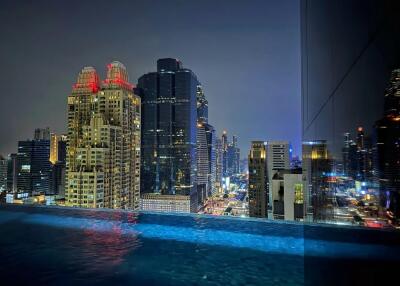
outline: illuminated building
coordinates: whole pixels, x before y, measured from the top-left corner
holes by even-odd
[[[311,141],[303,142],[302,147],[302,169],[303,173],[304,207],[305,216],[308,221],[321,221],[333,219],[333,207],[332,202],[333,196],[332,192],[334,191],[331,187],[328,176],[327,174],[331,172],[332,168],[332,162],[328,155],[327,142],[323,140],[316,141]]]
[[[372,181],[373,176],[372,153],[372,149],[371,142],[370,138],[364,135],[364,131],[362,127],[358,127],[357,130],[356,141],[351,140],[350,133],[346,133],[345,136],[344,146],[342,149],[343,165],[344,173],[349,176],[356,180],[361,182]]]
[[[205,96],[202,86],[198,83],[196,96],[197,104],[197,120],[198,124],[197,145],[197,169],[198,191],[199,202],[203,202],[207,196],[215,192],[216,168],[215,138],[216,134],[214,127],[208,123],[208,102]],[[204,145],[205,143],[208,150],[205,150]]]
[[[192,212],[197,212],[198,205],[197,186],[197,152],[196,148],[197,132],[197,99],[199,84],[195,74],[190,70],[182,67],[181,62],[175,59],[167,58],[157,60],[157,72],[147,73],[138,79],[138,92],[142,99],[142,135],[141,150],[142,154],[141,171],[141,194],[156,193],[164,195],[181,195],[190,197]]]
[[[129,82],[128,76],[125,66],[119,62],[113,62],[107,66],[107,78],[101,83],[95,69],[91,67],[86,67],[81,71],[68,99],[68,129],[66,205],[77,207],[96,207],[131,209],[139,209],[140,177],[140,98],[133,93],[133,87]]]
[[[205,128],[207,141],[208,151],[208,194],[214,194],[216,191],[217,164],[216,143],[217,138],[216,137],[216,132],[214,128],[214,127],[209,124],[205,124]]]
[[[59,135],[52,133],[50,135],[50,151],[51,173],[51,180],[50,185],[51,193],[59,195],[64,198],[65,192],[66,168],[66,155],[67,135]]]
[[[237,141],[237,136],[233,135],[231,143],[228,143],[226,155],[227,156],[226,160],[227,168],[226,172],[228,176],[236,175],[240,173],[240,149],[238,148]]]
[[[50,191],[50,178],[51,168],[49,160],[50,150],[50,140],[27,140],[18,142],[17,167],[17,192],[25,192],[32,195],[39,194],[48,194]]]
[[[189,196],[175,195],[163,195],[155,193],[147,193],[141,195],[140,202],[140,209],[143,211],[167,212],[184,213],[189,213],[191,210],[191,204]]]
[[[7,176],[7,192],[12,193],[16,193],[17,191],[17,183],[18,173],[17,154],[13,153],[8,156]]]
[[[248,158],[249,172],[248,186],[249,208],[249,217],[267,217],[267,210],[269,199],[267,185],[268,176],[267,176],[266,153],[266,149],[265,145],[263,141],[252,141],[250,150]]]
[[[228,138],[226,130],[224,130],[221,138],[222,150],[222,176],[227,178],[228,174]]]
[[[65,135],[59,135],[52,133],[50,135],[50,161],[53,165],[54,164],[58,161],[65,162],[66,158],[66,148],[67,136]]]
[[[220,189],[222,187],[223,169],[223,151],[222,140],[218,138],[216,140],[215,146],[216,153],[215,151],[216,157],[215,161],[216,163],[216,172],[215,185],[217,189]]]
[[[375,124],[377,142],[376,146],[377,152],[377,175],[380,185],[381,206],[385,208],[389,211],[389,215],[398,221],[400,218],[400,69],[395,69],[392,72],[389,84],[385,92],[385,104],[384,117]]]
[[[350,145],[352,142],[352,140],[350,138],[350,133],[345,133],[344,136],[344,145],[342,149],[342,155],[343,173],[347,176],[348,176],[350,171]]]
[[[201,123],[197,123],[197,144],[196,148],[197,152],[197,192],[199,204],[203,204],[207,198],[208,188],[209,161],[208,147],[205,126]]]
[[[199,84],[197,87],[197,96],[196,94],[197,102],[197,111],[198,121],[202,123],[208,123],[208,102],[204,94],[204,92],[202,86]]]
[[[6,159],[0,155],[0,192],[6,191],[7,187],[7,159]]]

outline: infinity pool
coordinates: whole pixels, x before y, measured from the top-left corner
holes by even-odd
[[[106,285],[313,285],[373,285],[386,279],[400,266],[400,233],[393,232],[288,223],[269,222],[264,220],[186,215],[139,213],[116,211],[1,205],[0,210],[0,274],[2,285],[18,284],[33,285],[87,285],[91,284]]]

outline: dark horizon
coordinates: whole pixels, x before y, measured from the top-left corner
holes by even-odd
[[[230,138],[234,134],[239,137],[242,158],[246,158],[251,140],[289,140],[294,148],[294,154],[300,154],[301,131],[299,2],[289,1],[257,1],[250,5],[237,1],[230,1],[228,6],[222,1],[174,1],[121,1],[111,9],[103,0],[94,4],[71,1],[64,3],[56,3],[48,1],[18,1],[7,1],[0,12],[0,32],[6,40],[0,48],[0,57],[3,64],[0,73],[0,80],[3,85],[1,122],[0,154],[5,155],[17,151],[17,141],[32,138],[35,128],[50,127],[52,132],[61,133],[66,132],[66,100],[80,70],[85,66],[94,66],[103,79],[108,62],[118,60],[126,66],[132,83],[136,84],[141,75],[156,70],[156,59],[168,57],[177,58],[182,61],[184,67],[191,69],[202,83],[209,105],[210,123],[215,126],[219,135],[226,129]]]

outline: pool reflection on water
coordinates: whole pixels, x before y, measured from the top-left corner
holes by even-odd
[[[343,228],[287,223],[268,222],[264,220],[211,217],[206,216],[139,213],[120,211],[69,209],[65,208],[33,207],[2,205],[0,209],[0,260],[3,266],[0,271],[2,280],[11,283],[66,285],[85,285],[89,284],[114,285],[130,284],[141,285],[275,285],[334,284],[341,285],[361,282],[368,286],[384,273],[399,264],[400,242],[398,232],[380,232],[362,229]],[[365,278],[365,273],[371,268],[373,277]]]

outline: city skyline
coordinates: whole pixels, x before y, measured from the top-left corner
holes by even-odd
[[[59,134],[66,132],[66,115],[65,100],[75,79],[74,75],[87,65],[93,65],[104,79],[102,69],[104,62],[122,61],[130,72],[130,81],[136,85],[139,76],[153,70],[153,63],[159,58],[171,57],[179,59],[194,70],[201,80],[209,105],[209,116],[219,136],[225,128],[231,136],[237,134],[239,147],[248,151],[251,140],[287,140],[293,144],[295,155],[300,153],[300,71],[298,12],[298,4],[290,1],[258,4],[269,8],[261,13],[255,7],[249,7],[234,1],[229,7],[216,3],[214,13],[200,3],[188,4],[178,1],[173,10],[162,2],[157,3],[173,14],[163,18],[173,29],[164,28],[161,20],[157,20],[157,15],[151,15],[151,4],[138,2],[132,3],[123,2],[107,15],[111,25],[99,20],[93,27],[85,25],[86,18],[95,19],[84,12],[88,4],[71,1],[67,4],[41,2],[33,6],[23,2],[10,7],[6,4],[2,14],[2,28],[10,37],[10,44],[6,43],[0,48],[3,65],[0,80],[4,84],[2,121],[8,123],[1,126],[0,134],[8,134],[0,138],[0,154],[6,155],[16,151],[16,141],[31,138],[31,130],[39,126],[44,127],[49,126],[52,132]],[[30,24],[23,27],[14,22],[14,18],[23,14]],[[255,112],[262,115],[249,129],[247,123]],[[252,20],[240,20],[243,13],[253,15]],[[257,47],[250,58],[247,45]],[[118,24],[120,17],[128,22],[122,28]],[[103,3],[98,3],[101,13],[106,13]],[[276,33],[277,25],[288,33]],[[30,39],[14,38],[22,33]],[[233,32],[240,27],[240,37]],[[30,114],[28,120],[19,114]],[[177,14],[186,15],[175,20]],[[15,115],[16,105],[20,111]],[[31,41],[33,36],[40,41]],[[267,102],[276,102],[273,107]],[[275,123],[277,118],[281,120],[280,124]],[[80,29],[87,33],[77,33]],[[108,35],[108,39],[104,40],[104,34]],[[69,11],[62,14],[59,10]],[[8,56],[14,53],[20,56]],[[58,37],[61,30],[63,37]],[[112,33],[118,27],[117,33]],[[195,25],[188,22],[195,21]]]

